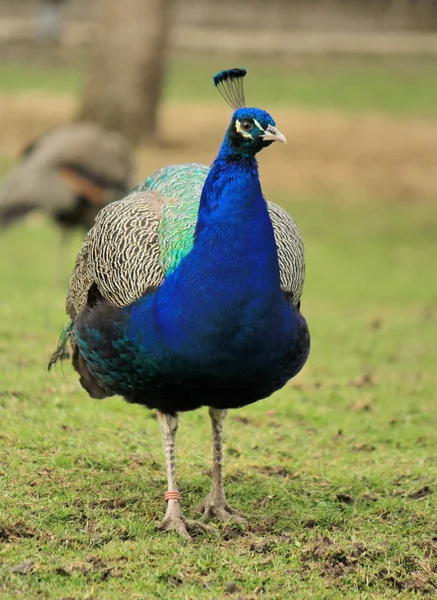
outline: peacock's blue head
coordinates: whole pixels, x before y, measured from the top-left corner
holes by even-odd
[[[232,149],[240,154],[254,155],[255,154],[275,141],[286,143],[286,137],[276,129],[274,120],[266,111],[256,108],[244,108],[237,109],[234,113],[229,127],[227,133],[227,137]]]
[[[215,85],[229,105],[235,110],[224,140],[224,149],[240,155],[252,156],[275,141],[286,143],[286,137],[276,129],[274,120],[266,111],[256,108],[249,108],[245,106],[243,80],[247,70],[235,68],[228,70],[222,71],[215,75],[213,79]]]

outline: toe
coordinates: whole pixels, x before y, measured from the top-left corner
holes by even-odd
[[[159,527],[163,531],[173,531],[182,537],[188,540],[192,540],[191,533],[195,536],[201,533],[218,534],[214,527],[198,521],[175,517],[176,518],[167,518],[163,520]]]
[[[210,520],[216,519],[225,522],[232,522],[237,524],[246,525],[247,521],[243,518],[239,512],[226,504],[222,505],[211,502],[207,499],[199,508],[199,510],[205,519]]]
[[[184,522],[181,518],[173,518],[171,519],[164,519],[159,527],[163,531],[173,531],[182,537],[188,540],[191,540],[191,537]]]
[[[213,527],[199,521],[193,520],[186,520],[186,525],[189,532],[195,534],[200,532],[211,533],[217,534],[217,530]]]
[[[239,512],[234,509],[232,509],[227,505],[225,508],[218,511],[218,519],[225,521],[230,521],[237,524],[246,525],[247,521],[243,518]]]

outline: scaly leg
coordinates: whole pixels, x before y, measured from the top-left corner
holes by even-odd
[[[199,509],[207,519],[218,519],[222,521],[232,521],[236,523],[246,524],[245,520],[237,511],[233,509],[227,504],[223,487],[222,462],[222,424],[227,414],[227,410],[217,409],[210,407],[209,412],[211,421],[213,442],[212,484],[212,489]]]
[[[175,440],[178,427],[178,415],[174,416],[162,413],[158,411],[158,419],[162,435],[165,455],[168,486],[168,490],[165,496],[167,503],[167,509],[160,528],[165,531],[171,530],[188,539],[192,539],[188,532],[198,529],[210,531],[211,528],[195,521],[185,519],[182,513],[180,502],[180,495],[176,481],[175,448]]]

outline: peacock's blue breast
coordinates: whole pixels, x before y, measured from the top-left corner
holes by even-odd
[[[136,312],[134,306],[114,310],[113,318],[108,319],[108,308],[105,312],[104,327],[98,317],[98,311],[85,315],[76,326],[76,340],[91,372],[106,389],[123,396],[129,401],[167,412],[174,412],[192,410],[204,405],[220,408],[234,408],[248,404],[268,396],[280,388],[304,366],[309,350],[309,335],[305,321],[301,315],[293,310],[293,330],[275,340],[260,340],[258,348],[240,343],[234,331],[234,343],[230,343],[224,334],[221,347],[214,341],[192,335],[192,340],[177,339],[180,332],[175,331],[171,339],[160,330],[153,318],[152,297],[149,298],[149,311],[144,312],[144,306]]]

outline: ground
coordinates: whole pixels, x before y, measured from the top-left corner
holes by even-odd
[[[360,598],[437,597],[437,427],[436,381],[437,283],[435,268],[437,218],[435,159],[437,127],[433,67],[425,63],[333,65],[327,70],[295,68],[298,92],[283,79],[285,66],[268,71],[259,66],[267,91],[257,79],[256,64],[251,68],[250,101],[270,110],[291,144],[269,148],[260,157],[262,179],[268,198],[283,204],[298,222],[306,244],[307,278],[302,307],[312,333],[312,355],[303,373],[270,399],[231,413],[225,423],[225,485],[230,504],[248,516],[249,527],[218,526],[216,534],[201,535],[190,543],[155,529],[164,511],[165,471],[156,415],[117,399],[90,401],[68,364],[48,374],[45,366],[66,320],[63,310],[66,280],[82,236],[71,239],[68,256],[57,256],[58,232],[43,219],[35,217],[0,235],[0,423],[0,594],[4,599],[233,598]],[[163,132],[160,147],[139,149],[139,178],[160,165],[191,160],[210,162],[222,136],[230,112],[207,91],[204,104],[194,102],[179,69],[172,67],[161,119]],[[5,75],[0,91],[0,162],[5,170],[29,135],[69,118],[75,108],[76,74],[54,74],[41,80],[22,71],[18,84]],[[209,489],[210,434],[206,409],[182,415],[177,444],[178,475],[186,514],[191,517]],[[208,85],[206,65],[195,62],[189,72],[192,81]],[[367,90],[385,86],[384,102]],[[343,98],[326,92],[342,86]],[[275,86],[284,92],[274,101]],[[407,78],[402,88],[398,73]],[[59,282],[59,268],[66,274]]]

